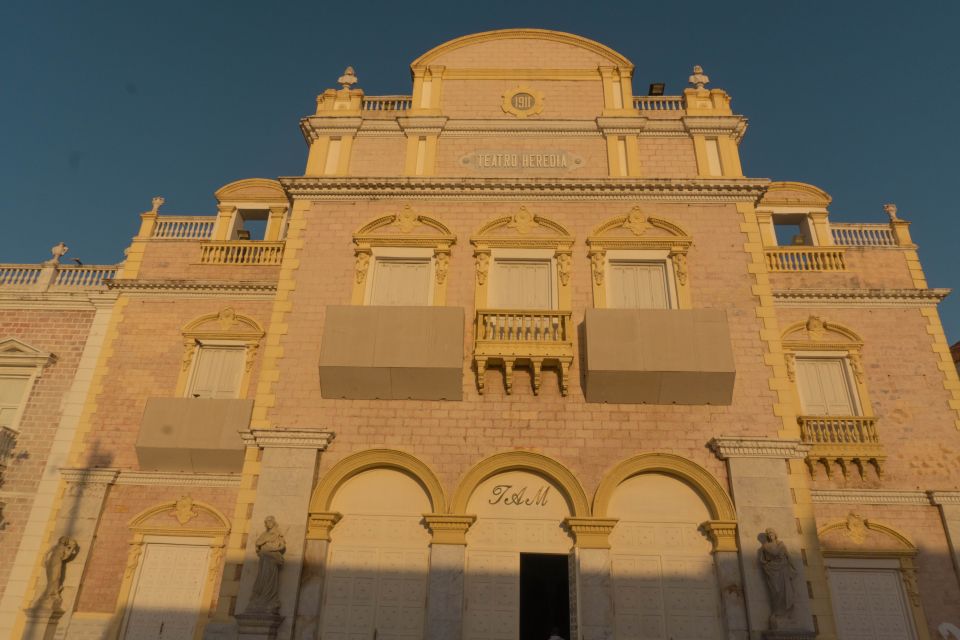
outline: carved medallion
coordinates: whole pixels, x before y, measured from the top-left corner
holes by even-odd
[[[643,214],[639,207],[634,207],[628,215],[622,226],[630,231],[637,236],[643,235],[651,226],[647,219]]]
[[[850,512],[847,517],[846,523],[847,535],[854,543],[860,545],[866,540],[868,530],[865,519],[857,514]]]
[[[524,235],[530,232],[537,224],[534,216],[525,206],[521,206],[519,210],[514,215],[511,221],[507,223],[506,227],[514,229],[519,233]]]
[[[524,86],[519,86],[503,94],[502,110],[519,118],[524,118],[530,116],[539,114],[543,109],[543,97],[541,92],[532,89]]]
[[[200,514],[194,509],[192,497],[187,496],[183,496],[177,500],[174,506],[171,510],[170,515],[176,518],[180,525],[184,525]]]
[[[395,215],[395,222],[402,233],[410,233],[414,228],[419,220],[419,217],[408,204],[401,212]]]

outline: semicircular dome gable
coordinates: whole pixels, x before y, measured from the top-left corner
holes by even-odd
[[[782,340],[791,345],[807,343],[821,343],[825,342],[838,343],[849,343],[853,346],[863,345],[864,339],[852,329],[840,323],[826,320],[819,316],[811,315],[805,320],[798,321],[788,326],[782,333]]]
[[[822,208],[826,208],[832,200],[831,196],[821,189],[807,183],[782,181],[769,184],[760,202],[760,206],[808,206]]]
[[[845,519],[833,522],[819,529],[818,536],[822,551],[828,555],[874,555],[881,553],[908,555],[915,555],[918,549],[906,536],[891,527],[851,512]]]
[[[273,203],[280,202],[286,203],[288,199],[286,194],[279,182],[275,180],[260,178],[250,178],[232,182],[222,187],[214,193],[219,204],[228,201],[263,202]]]
[[[435,47],[418,58],[410,66],[414,68],[435,65],[444,65],[451,68],[574,68],[595,69],[599,66],[618,66],[625,69],[632,69],[633,65],[627,58],[601,43],[570,33],[540,29],[504,29],[467,35],[449,41]]]

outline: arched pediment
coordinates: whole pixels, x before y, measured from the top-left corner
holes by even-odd
[[[275,180],[260,178],[250,178],[232,182],[222,187],[215,192],[215,197],[219,203],[232,202],[249,202],[269,204],[287,204],[288,198],[280,183]]]
[[[414,60],[410,67],[414,69],[432,65],[444,65],[451,68],[484,67],[494,66],[497,60],[506,60],[511,67],[557,67],[557,60],[564,59],[563,68],[576,68],[595,69],[599,66],[614,66],[633,70],[633,64],[624,56],[601,43],[570,33],[540,29],[503,29],[472,34],[453,39],[435,47]]]
[[[574,240],[573,235],[561,224],[553,220],[533,213],[524,205],[511,215],[498,217],[484,224],[470,240],[477,247],[496,248],[504,247],[569,249]]]
[[[259,340],[265,333],[260,324],[248,316],[236,313],[232,308],[228,307],[218,312],[203,315],[193,320],[183,327],[182,332],[185,338],[213,339]]]
[[[354,243],[360,246],[407,246],[448,247],[456,242],[456,237],[446,225],[434,218],[416,213],[410,205],[406,205],[401,211],[377,218],[367,223],[353,234]]]
[[[818,208],[826,208],[832,200],[831,196],[821,189],[807,183],[782,181],[769,184],[759,203],[759,207],[772,206],[794,206]]]
[[[526,451],[510,451],[493,455],[481,461],[469,470],[460,483],[454,495],[451,505],[451,514],[464,514],[471,496],[480,484],[494,475],[508,471],[527,471],[541,476],[549,480],[562,490],[572,515],[579,518],[589,517],[590,513],[589,504],[583,489],[573,473],[565,466],[559,462],[542,454]]]
[[[823,555],[837,555],[854,556],[861,555],[874,557],[878,555],[904,555],[911,556],[917,554],[917,548],[907,537],[893,528],[851,512],[846,518],[827,525],[817,530]]]
[[[213,506],[185,495],[176,500],[161,503],[144,510],[132,518],[127,524],[136,533],[147,534],[155,533],[164,534],[224,535],[230,531],[230,524],[225,515]]]
[[[686,250],[692,243],[692,238],[678,225],[665,219],[647,215],[639,206],[635,206],[627,214],[610,218],[594,229],[586,241],[592,249],[646,249],[663,248],[677,251]]]
[[[856,332],[842,324],[825,320],[819,316],[811,315],[805,320],[793,323],[783,332],[782,337],[785,346],[792,349],[813,348],[860,348],[863,344],[863,340]]]

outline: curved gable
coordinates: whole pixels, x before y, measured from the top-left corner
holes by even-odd
[[[287,203],[287,196],[279,182],[275,180],[260,178],[250,178],[229,183],[216,191],[214,195],[218,203],[242,201],[244,202]]]
[[[606,46],[592,40],[565,32],[537,29],[505,29],[467,35],[445,42],[422,55],[411,64],[413,68],[435,65],[442,65],[452,68],[538,68],[595,69],[599,66],[616,66],[630,70],[634,66],[628,59]]]

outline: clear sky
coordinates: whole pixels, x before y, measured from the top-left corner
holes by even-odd
[[[354,65],[362,87],[369,95],[410,94],[409,62],[427,49],[456,36],[495,28],[536,27],[575,32],[608,45],[634,61],[637,94],[653,81],[666,81],[668,94],[680,93],[693,64],[702,64],[712,83],[732,94],[734,110],[751,120],[741,151],[747,175],[813,183],[833,195],[832,220],[884,222],[883,202],[895,202],[912,228],[931,287],[960,287],[956,258],[960,227],[954,206],[960,165],[960,129],[953,118],[960,104],[960,36],[960,2],[815,1],[789,2],[550,1],[397,2],[83,1],[3,0],[0,13],[0,262],[37,262],[49,258],[49,247],[64,239],[71,254],[89,264],[118,262],[153,195],[164,195],[168,214],[214,214],[213,190],[234,179],[302,174],[307,150],[298,129],[298,118],[313,112],[315,95],[334,84],[346,65]],[[949,340],[960,340],[960,291],[940,306]]]

